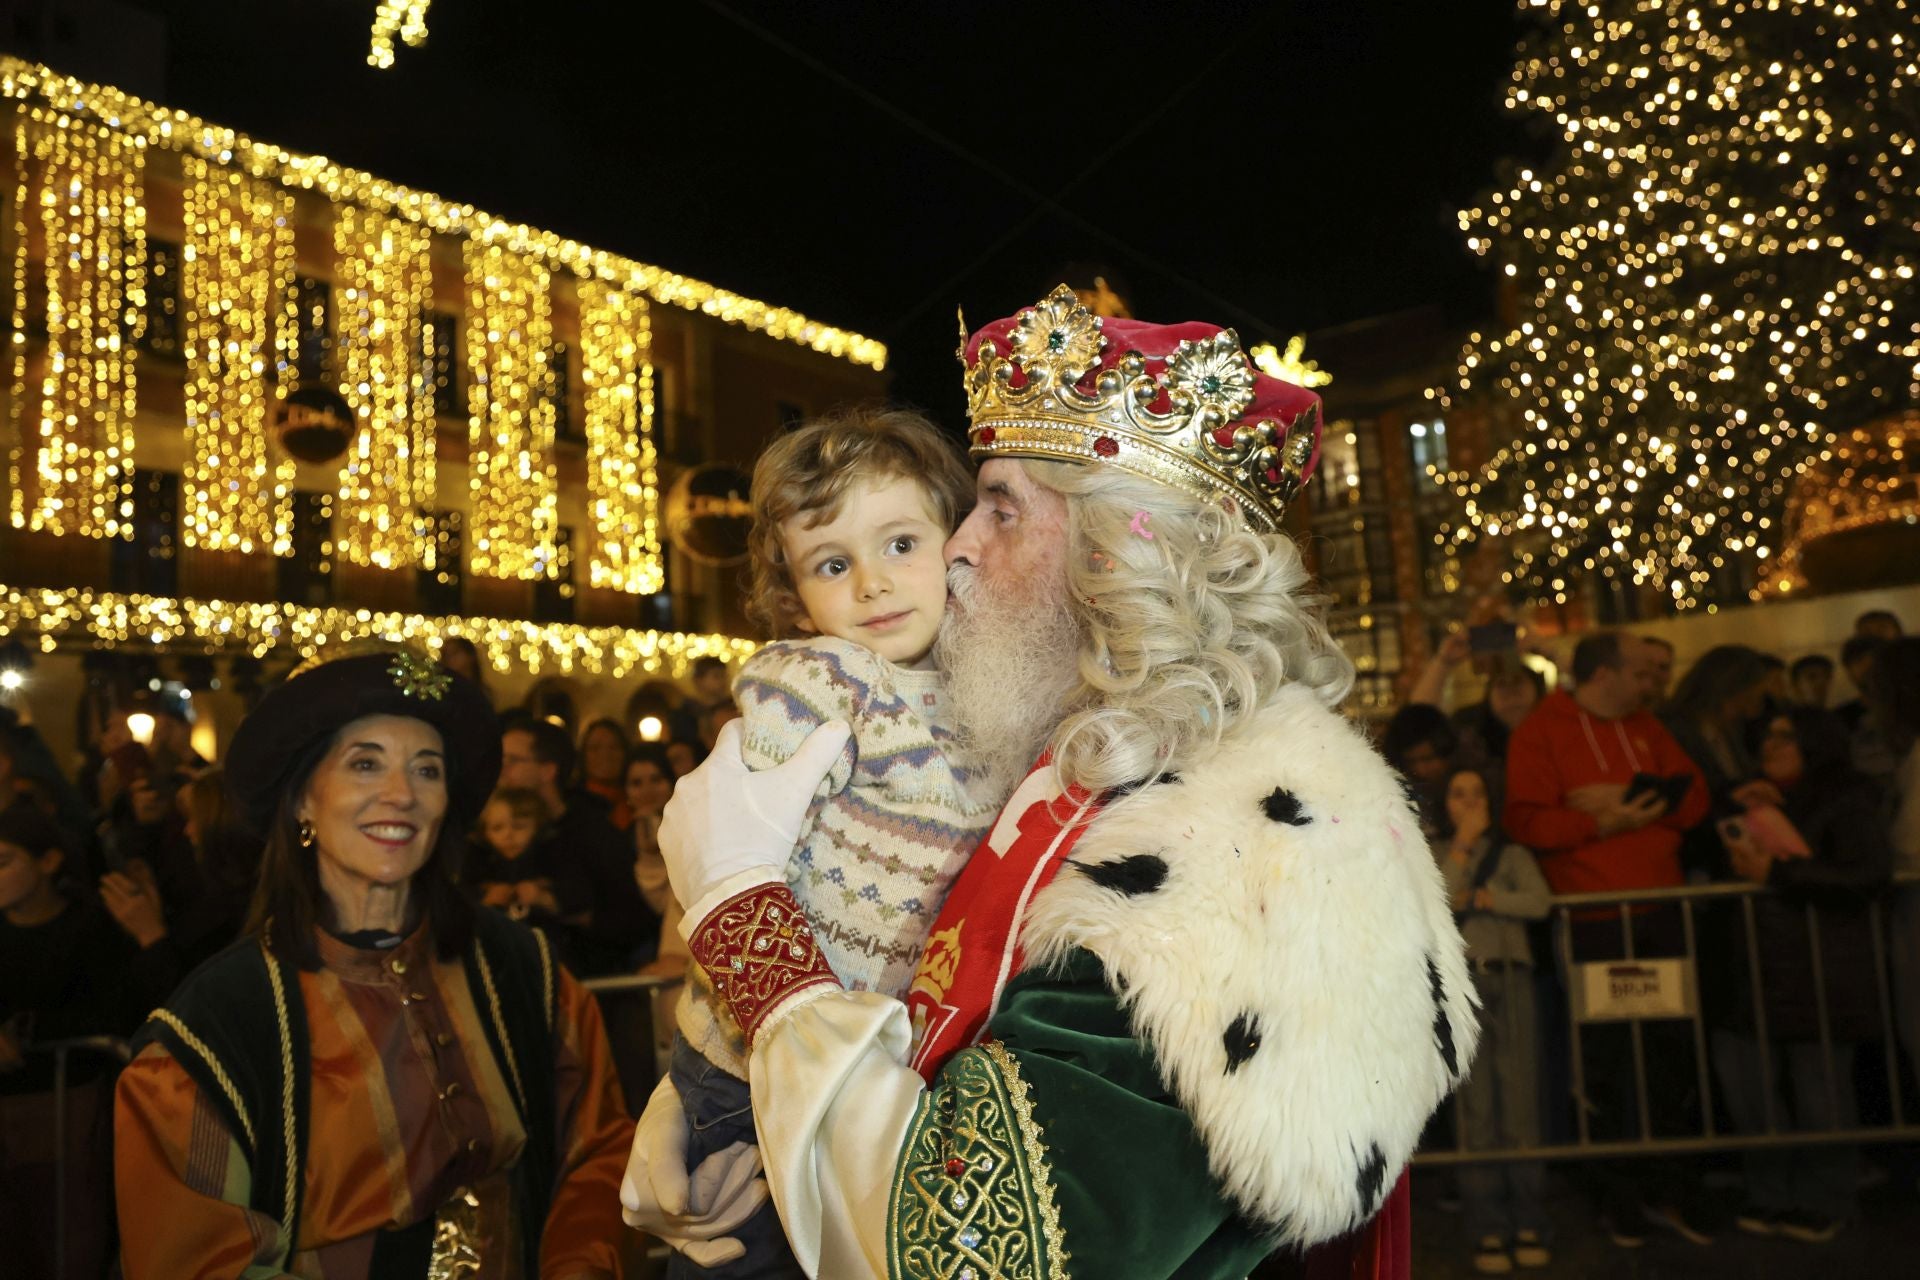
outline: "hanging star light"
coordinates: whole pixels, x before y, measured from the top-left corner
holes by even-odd
[[[368,64],[378,69],[389,69],[395,60],[394,39],[396,35],[411,49],[424,46],[427,35],[425,18],[432,0],[379,0],[372,28]]]
[[[1471,251],[1497,260],[1518,291],[1518,324],[1469,340],[1454,385],[1434,392],[1444,409],[1463,399],[1510,412],[1515,434],[1476,471],[1448,474],[1462,508],[1438,539],[1453,550],[1484,536],[1512,536],[1515,560],[1506,577],[1537,600],[1566,601],[1572,580],[1593,576],[1659,587],[1679,609],[1744,596],[1779,544],[1782,507],[1792,485],[1838,434],[1920,397],[1920,200],[1920,7],[1912,0],[1740,0],[1715,6],[1684,0],[1521,0],[1535,33],[1523,42],[1507,100],[1510,111],[1549,122],[1557,141],[1546,164],[1513,168],[1510,183],[1459,217]]]

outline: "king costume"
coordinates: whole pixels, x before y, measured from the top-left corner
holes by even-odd
[[[1465,1074],[1478,1032],[1462,942],[1403,785],[1351,723],[1300,684],[1161,777],[1097,797],[1061,786],[1044,758],[1017,790],[954,886],[932,930],[906,1003],[840,987],[803,913],[777,871],[741,871],[689,905],[684,932],[750,1041],[749,1072],[767,1179],[798,1259],[814,1276],[952,1280],[1237,1279],[1276,1251],[1303,1276],[1402,1280],[1410,1273],[1405,1169],[1427,1118]],[[1316,460],[1317,398],[1251,370],[1231,330],[1098,320],[1066,288],[965,342],[973,454],[1117,465],[1238,511],[1250,528],[1269,534]]]

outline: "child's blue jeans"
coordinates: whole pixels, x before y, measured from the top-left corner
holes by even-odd
[[[689,1125],[687,1160],[689,1174],[711,1155],[739,1142],[756,1143],[749,1085],[704,1058],[676,1033],[668,1072],[679,1094]],[[771,1198],[751,1218],[732,1233],[747,1249],[743,1257],[711,1268],[698,1266],[677,1252],[672,1255],[665,1273],[669,1280],[804,1280],[804,1274],[790,1248]]]

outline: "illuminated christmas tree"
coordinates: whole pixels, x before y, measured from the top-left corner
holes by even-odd
[[[1920,384],[1920,0],[1596,0],[1521,0],[1529,25],[1507,97],[1508,109],[1549,126],[1552,156],[1536,168],[1512,165],[1501,188],[1459,217],[1470,248],[1511,276],[1518,306],[1511,332],[1474,335],[1462,355],[1458,380],[1437,398],[1489,406],[1505,428],[1484,467],[1448,476],[1463,502],[1462,518],[1441,535],[1457,549],[1485,535],[1512,538],[1511,580],[1536,600],[1565,600],[1576,584],[1596,577],[1658,585],[1681,609],[1725,598],[1777,549],[1783,500],[1795,476],[1818,460],[1835,434],[1915,402]]]

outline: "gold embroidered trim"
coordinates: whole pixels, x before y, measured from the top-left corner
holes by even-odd
[[[511,1040],[508,1034],[491,971],[483,948],[476,940],[474,950],[489,1005],[489,1011],[499,1036],[516,1091],[523,1109],[530,1104],[520,1076]]]
[[[201,1058],[226,1096],[242,1126],[250,1151],[257,1151],[258,1145],[247,1112],[242,1104],[237,1088],[225,1068],[214,1056],[208,1046],[192,1033],[184,1023],[168,1009],[161,1008],[153,1011],[150,1017],[170,1027],[183,1044]]]
[[[296,1125],[294,1083],[288,1003],[281,976],[271,951],[263,940],[262,947],[274,998],[280,1041],[283,1082],[282,1097],[285,1176],[283,1231],[292,1232],[300,1186],[296,1165]],[[292,1250],[296,1244],[289,1233],[288,1250]]]
[[[1067,1257],[1046,1157],[1017,1066],[1005,1050],[994,1044],[958,1053],[920,1100],[896,1173],[890,1199],[889,1268],[890,1280],[1068,1280]]]
[[[535,928],[532,933],[539,952],[542,974],[542,994],[547,1026],[550,1032],[554,1026],[554,988],[552,962],[549,943],[543,931]]]
[[[1004,1080],[1018,1126],[1040,1212],[1041,1227],[1047,1239],[1049,1265],[1048,1280],[1071,1280],[1066,1265],[1069,1258],[1054,1192],[1054,1182],[1049,1155],[1040,1128],[1033,1115],[1029,1084],[1020,1073],[1017,1061],[1000,1041],[994,1040],[983,1045]]]

